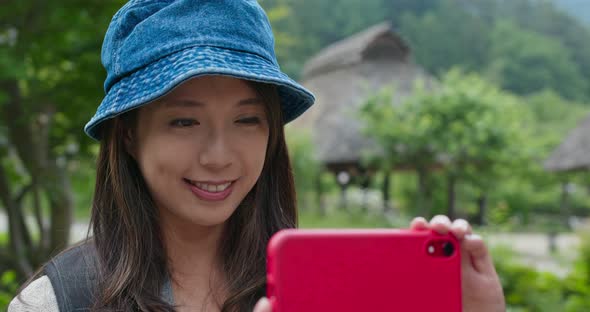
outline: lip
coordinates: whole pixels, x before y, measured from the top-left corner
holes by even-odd
[[[232,181],[212,182],[204,182],[198,181],[201,183],[206,183],[214,185],[218,185],[223,184],[230,182],[231,184],[224,191],[215,193],[209,192],[201,189],[190,183],[185,179],[182,180],[196,196],[201,199],[205,201],[220,201],[226,199],[232,193],[236,180]]]

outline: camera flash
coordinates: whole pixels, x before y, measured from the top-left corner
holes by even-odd
[[[428,253],[433,254],[435,251],[435,247],[431,245],[431,246],[428,247]]]

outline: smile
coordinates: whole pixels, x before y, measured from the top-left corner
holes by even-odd
[[[211,201],[215,201],[222,200],[226,198],[231,194],[233,187],[235,181],[226,181],[218,183],[212,183],[200,182],[187,179],[184,179],[185,183],[189,186],[190,190],[198,197],[203,200]]]
[[[230,186],[232,182],[228,182],[221,184],[212,184],[197,182],[189,180],[186,181],[200,189],[204,191],[209,191],[207,192],[216,193],[221,192],[225,190]]]

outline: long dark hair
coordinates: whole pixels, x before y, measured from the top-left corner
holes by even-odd
[[[159,223],[158,213],[135,159],[126,151],[124,139],[130,127],[135,127],[136,113],[132,111],[110,121],[102,127],[102,138],[97,164],[96,184],[91,217],[93,241],[98,257],[96,301],[92,311],[175,311],[160,296],[162,286],[168,276],[167,259]],[[252,86],[264,101],[269,124],[269,136],[264,167],[258,181],[227,222],[219,252],[226,281],[225,288],[229,294],[221,309],[225,312],[251,311],[255,303],[265,293],[265,257],[266,245],[273,233],[281,229],[295,227],[297,223],[294,183],[285,139],[279,98],[276,87],[266,84],[250,82]]]

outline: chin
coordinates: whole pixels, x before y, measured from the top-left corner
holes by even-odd
[[[206,227],[217,226],[223,224],[229,219],[234,212],[235,208],[231,209],[227,208],[219,208],[213,211],[210,210],[206,211],[201,211],[204,209],[199,209],[198,213],[195,211],[188,216],[189,221],[194,224],[200,226],[208,226]]]

